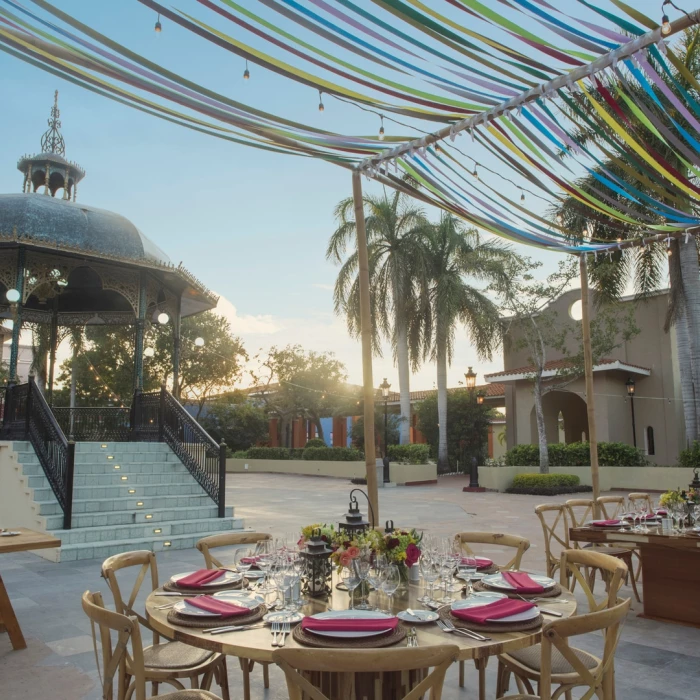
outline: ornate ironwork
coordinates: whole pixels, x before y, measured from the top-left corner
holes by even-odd
[[[53,153],[59,155],[65,156],[65,143],[63,138],[59,131],[61,127],[60,116],[60,112],[58,108],[58,90],[56,90],[54,96],[54,104],[51,111],[51,115],[48,121],[49,129],[43,135],[41,139],[41,148],[43,153]]]
[[[62,407],[53,407],[54,416],[64,433],[72,440],[79,442],[126,442],[131,440],[131,408],[109,407],[80,407],[76,408]]]
[[[131,411],[131,440],[143,442],[156,442],[160,441],[160,392],[143,392],[137,391],[134,395]]]

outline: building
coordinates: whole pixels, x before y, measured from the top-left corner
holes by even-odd
[[[621,310],[632,309],[639,333],[596,364],[593,369],[597,435],[599,441],[634,443],[645,452],[650,461],[659,464],[675,464],[680,450],[684,448],[685,437],[675,332],[663,333],[668,301],[668,291],[661,291],[642,303],[630,297],[622,301]],[[487,382],[503,385],[506,414],[507,448],[520,444],[537,444],[538,440],[531,378],[534,370],[527,349],[518,349],[517,335],[512,335],[505,347],[503,371],[486,375]],[[561,390],[553,391],[544,396],[543,406],[548,442],[573,442],[588,439],[587,401],[584,378],[580,376]],[[577,302],[580,310],[580,290],[570,290],[552,303],[549,308],[557,314],[557,323],[567,324],[573,329],[577,322]],[[564,356],[550,349],[544,375],[551,382],[555,382],[558,371],[567,364]],[[630,400],[627,384],[634,381],[634,397]],[[575,340],[571,337],[569,352],[576,353]]]

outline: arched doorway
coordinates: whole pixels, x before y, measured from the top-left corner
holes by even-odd
[[[562,436],[565,443],[577,442],[587,440],[588,430],[587,408],[586,403],[578,394],[567,391],[554,391],[545,395],[543,399],[543,412],[548,443],[560,443]],[[531,412],[531,444],[538,444],[538,435],[535,408],[534,405]]]

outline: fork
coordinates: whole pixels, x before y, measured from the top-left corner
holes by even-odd
[[[490,638],[489,638],[467,629],[457,628],[450,622],[443,620],[438,620],[437,623],[442,631],[450,633],[454,633],[465,636],[477,641],[490,641]]]
[[[526,598],[521,595],[517,594],[516,595],[518,598],[526,602],[531,602],[536,603],[540,602],[550,604],[564,604],[568,602],[564,600],[555,600],[548,598]]]
[[[280,647],[285,647],[286,635],[290,633],[290,622],[283,622],[281,626],[281,640],[277,646]]]
[[[272,641],[271,646],[278,647],[277,636],[280,631],[280,622],[273,622],[271,628],[271,633],[273,638]]]

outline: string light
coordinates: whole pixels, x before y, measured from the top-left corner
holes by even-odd
[[[475,179],[479,180],[479,176],[478,171],[476,166],[475,166],[472,174]]]
[[[250,76],[250,73],[248,65],[248,60],[246,59],[245,65],[245,69],[243,75],[244,80],[249,80]]]
[[[153,347],[146,347],[144,351],[144,356],[151,358],[154,356],[155,352]]]
[[[161,312],[158,316],[157,319],[159,323],[159,324],[163,325],[167,324],[170,319],[169,315],[165,312]]]
[[[319,103],[318,108],[319,112],[323,112],[325,108],[322,99],[322,91],[319,90]]]
[[[379,131],[379,140],[384,140],[385,131],[384,126],[384,120],[383,115],[380,115],[381,123],[381,125]]]
[[[671,32],[671,26],[668,15],[664,14],[662,17],[661,34],[665,36]]]
[[[194,341],[194,345],[198,347],[203,347],[205,343],[204,339],[201,337],[197,337]]]
[[[158,12],[157,20],[154,29],[156,34],[160,34],[162,30],[162,26],[160,20],[160,15]]]
[[[525,201],[525,195],[524,191],[521,191],[521,194],[520,201],[523,202]]]

